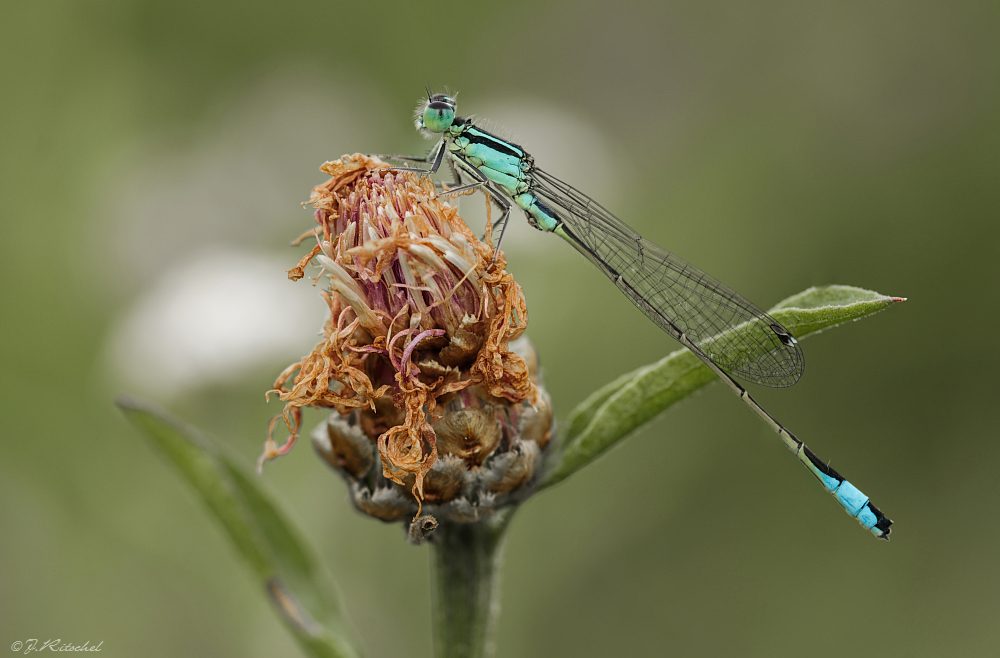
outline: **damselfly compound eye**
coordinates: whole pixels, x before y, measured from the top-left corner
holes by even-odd
[[[448,95],[444,94],[435,94],[429,98],[431,103],[443,103],[451,107],[452,111],[456,109],[456,102],[454,98]]]
[[[423,127],[433,133],[443,133],[451,127],[455,117],[455,107],[454,102],[448,99],[448,101],[432,100],[426,107],[423,114]]]

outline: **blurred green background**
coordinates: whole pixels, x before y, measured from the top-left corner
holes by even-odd
[[[312,222],[299,204],[323,178],[318,164],[350,152],[419,152],[429,146],[412,131],[411,111],[425,84],[460,89],[459,110],[502,122],[552,172],[603,201],[636,229],[767,307],[813,284],[844,283],[910,298],[887,313],[806,341],[807,375],[793,390],[754,390],[767,408],[862,489],[895,521],[891,543],[876,541],[829,500],[768,430],[723,387],[713,386],[557,489],[530,501],[515,520],[507,546],[499,656],[888,656],[996,655],[1000,641],[1000,482],[998,464],[996,252],[1000,230],[1000,6],[995,2],[786,3],[534,2],[485,3],[100,1],[5,3],[0,29],[0,136],[3,454],[0,461],[0,635],[5,643],[37,637],[103,643],[104,656],[296,656],[298,650],[194,496],[111,404],[121,389],[150,397],[255,459],[276,404],[262,400],[275,375],[314,342],[323,309],[306,282],[287,283],[283,273],[302,253],[286,245]],[[405,544],[402,529],[363,518],[347,506],[344,484],[304,444],[266,469],[263,478],[327,563],[371,656],[431,656],[428,550]],[[505,250],[528,299],[531,335],[560,417],[600,385],[677,347],[557,237],[531,232],[517,215]],[[463,207],[474,226],[483,201],[469,196]]]

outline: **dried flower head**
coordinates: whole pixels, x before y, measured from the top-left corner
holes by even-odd
[[[436,505],[459,501],[450,517],[475,517],[488,496],[506,495],[525,484],[534,474],[537,454],[548,440],[552,411],[535,373],[533,350],[523,342],[519,354],[509,345],[526,329],[527,313],[521,288],[505,270],[505,258],[485,242],[479,241],[427,178],[392,170],[376,159],[356,154],[322,166],[331,179],[313,189],[310,202],[316,209],[315,247],[288,274],[293,281],[302,278],[309,262],[318,264],[329,281],[329,289],[321,293],[330,311],[321,342],[309,354],[280,373],[273,390],[285,404],[283,416],[291,435],[281,448],[269,436],[260,462],[289,451],[299,432],[302,407],[325,407],[336,411],[313,437],[322,455],[352,482],[355,502],[362,510],[386,520],[397,520],[420,510],[423,501]],[[402,486],[413,496],[398,495]]]

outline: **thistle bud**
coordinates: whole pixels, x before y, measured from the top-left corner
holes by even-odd
[[[410,539],[420,542],[442,519],[473,522],[488,516],[498,507],[519,502],[529,493],[552,429],[551,403],[539,381],[535,351],[522,335],[528,320],[522,289],[506,271],[504,255],[476,237],[426,177],[393,171],[376,159],[356,154],[322,166],[331,179],[313,189],[310,202],[316,210],[315,246],[288,274],[293,281],[302,278],[309,262],[319,265],[330,286],[320,293],[330,310],[321,341],[312,352],[280,373],[273,390],[285,404],[282,415],[291,435],[281,448],[269,437],[260,463],[290,450],[298,433],[302,407],[330,408],[333,412],[311,435],[319,454],[347,480],[357,509],[388,522],[413,518]]]

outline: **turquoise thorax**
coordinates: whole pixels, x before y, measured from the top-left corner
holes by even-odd
[[[528,214],[531,225],[545,231],[554,231],[560,222],[552,211],[540,203],[536,195],[531,192],[531,172],[533,168],[533,159],[518,146],[497,137],[466,122],[451,128],[451,139],[448,147],[451,152],[480,171],[487,178],[505,191],[512,200]]]

